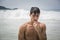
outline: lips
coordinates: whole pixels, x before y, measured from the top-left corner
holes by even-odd
[[[38,20],[33,20],[36,21]]]

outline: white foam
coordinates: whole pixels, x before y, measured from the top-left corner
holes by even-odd
[[[0,18],[13,19],[19,19],[24,18],[25,19],[29,19],[29,11],[27,10],[22,9],[19,9],[15,10],[7,10],[5,11],[1,10],[0,13]],[[60,20],[60,12],[50,11],[45,11],[41,10],[40,18],[38,19],[55,19]]]

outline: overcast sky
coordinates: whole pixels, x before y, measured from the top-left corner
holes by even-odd
[[[55,10],[56,9],[60,10],[60,0],[0,0],[0,6],[4,6],[10,8],[18,8],[25,9],[29,9],[33,6],[36,6],[40,8],[40,9],[44,9],[47,10],[45,9],[51,10],[49,9]]]

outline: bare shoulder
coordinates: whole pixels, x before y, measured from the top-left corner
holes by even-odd
[[[40,27],[45,28],[46,28],[46,24],[42,23],[39,22]]]
[[[21,30],[24,30],[27,24],[28,23],[25,23],[19,26],[20,31]]]

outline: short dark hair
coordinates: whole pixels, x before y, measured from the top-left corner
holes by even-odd
[[[40,9],[37,7],[31,7],[30,12],[30,14],[34,13],[34,14],[38,13],[36,14],[40,14]]]

